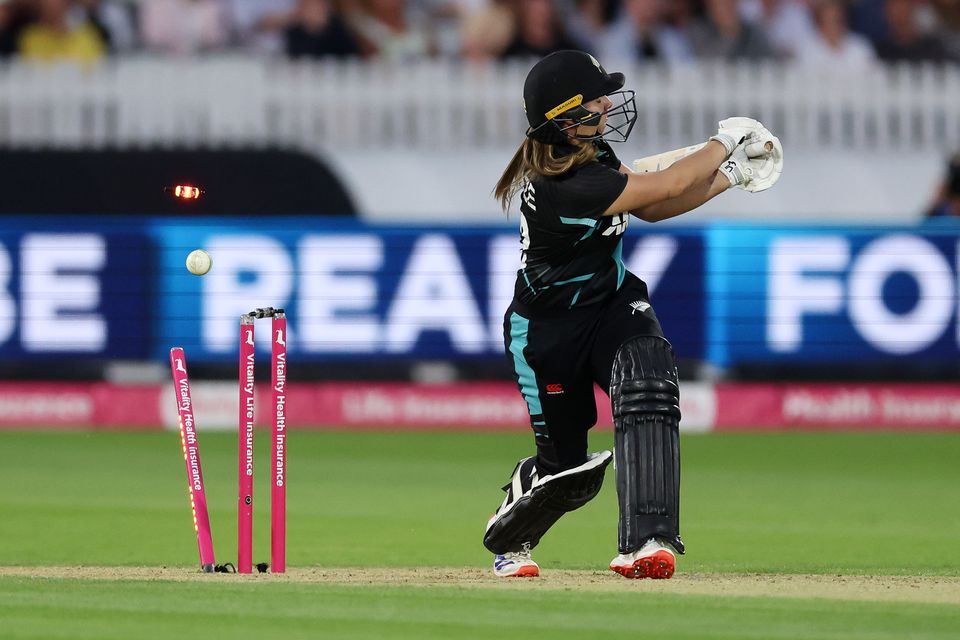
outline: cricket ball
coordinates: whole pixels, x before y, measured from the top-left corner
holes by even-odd
[[[212,268],[212,258],[207,252],[201,249],[196,249],[189,254],[186,259],[186,267],[192,274],[200,276],[206,274]]]

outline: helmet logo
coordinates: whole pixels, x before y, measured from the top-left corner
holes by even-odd
[[[590,54],[587,54],[594,66],[603,74],[603,70],[599,62],[595,57]]]
[[[574,107],[581,105],[583,101],[583,94],[577,94],[545,113],[546,120],[551,120],[560,114]]]

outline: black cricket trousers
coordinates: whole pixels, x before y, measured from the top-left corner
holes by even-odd
[[[597,411],[593,385],[598,384],[608,395],[613,362],[618,349],[625,341],[638,336],[663,336],[660,324],[650,303],[646,283],[628,272],[616,294],[604,302],[589,306],[564,310],[531,310],[513,302],[504,315],[504,332],[506,352],[522,395],[526,401],[537,447],[537,467],[541,476],[577,466],[585,462],[588,451],[588,431],[597,421]]]

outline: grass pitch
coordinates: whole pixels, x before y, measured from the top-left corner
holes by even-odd
[[[683,532],[689,550],[672,581],[627,581],[604,569],[616,551],[616,500],[612,470],[598,499],[562,519],[535,551],[544,575],[540,580],[496,581],[485,571],[490,560],[480,541],[486,519],[502,498],[500,490],[517,458],[530,453],[527,434],[354,433],[294,431],[289,451],[287,576],[205,576],[194,572],[197,552],[189,515],[182,458],[176,433],[2,433],[0,476],[0,638],[168,638],[188,633],[235,638],[478,638],[533,632],[560,637],[622,637],[625,630],[667,638],[954,638],[960,635],[960,520],[955,489],[960,483],[960,437],[955,435],[841,434],[717,435],[683,437]],[[236,560],[236,437],[202,432],[201,447],[218,561]],[[259,433],[254,561],[269,560],[268,435]],[[596,433],[592,441],[594,450],[611,446],[611,433]]]

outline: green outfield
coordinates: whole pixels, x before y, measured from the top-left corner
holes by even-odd
[[[185,634],[219,638],[487,638],[512,633],[584,638],[653,635],[658,638],[960,638],[960,436],[925,434],[806,434],[685,436],[683,440],[683,533],[689,549],[672,581],[626,581],[604,568],[616,552],[616,500],[612,468],[599,498],[563,519],[534,552],[544,576],[533,580],[495,581],[486,571],[490,558],[479,542],[486,519],[502,498],[499,488],[531,442],[524,434],[293,432],[289,444],[288,575],[202,575],[193,570],[198,555],[189,516],[183,462],[177,433],[0,433],[0,544],[0,638],[170,638]],[[226,434],[201,433],[201,446],[218,561],[236,560],[236,437]],[[268,435],[259,433],[254,561],[269,560]],[[595,449],[610,447],[612,435],[598,432],[591,441]]]

